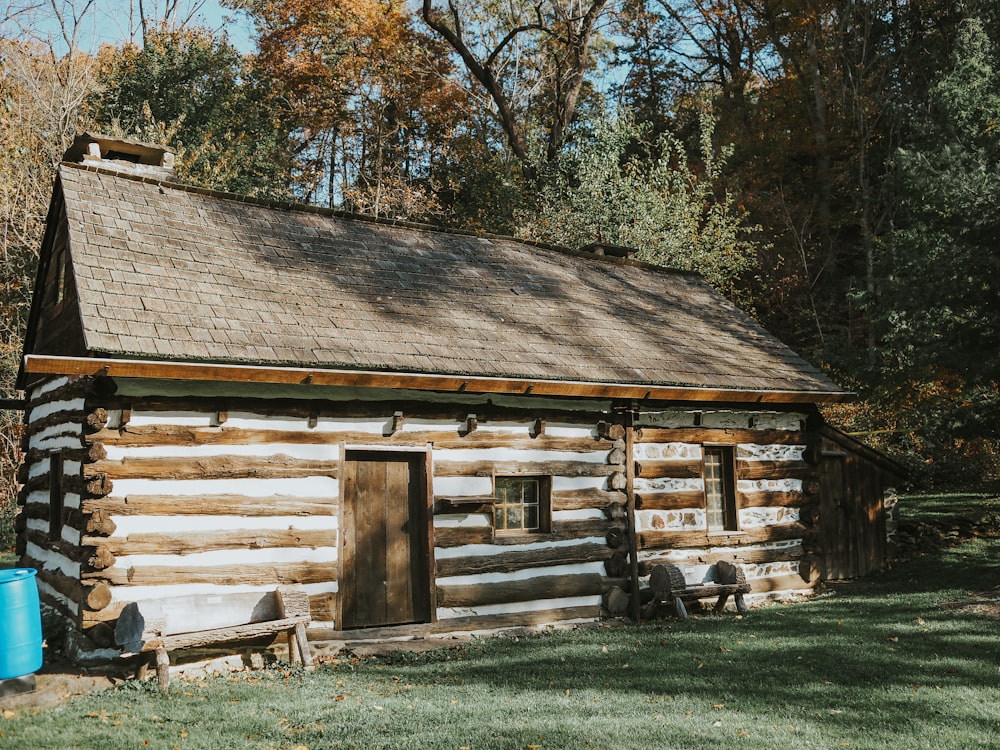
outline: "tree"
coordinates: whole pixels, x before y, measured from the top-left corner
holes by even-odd
[[[718,288],[731,294],[736,276],[750,268],[757,252],[751,229],[722,182],[722,169],[730,150],[716,151],[712,144],[714,120],[705,113],[700,124],[700,170],[691,164],[683,144],[668,133],[654,140],[647,139],[648,126],[637,126],[628,114],[598,125],[590,142],[580,144],[560,155],[545,173],[535,214],[524,215],[523,236],[577,248],[597,241],[637,249],[637,259],[668,267],[697,271]]]
[[[81,124],[79,103],[89,90],[93,60],[79,51],[59,57],[50,46],[38,42],[0,38],[0,139],[0,225],[0,380],[3,397],[16,397],[14,386],[19,365],[35,272],[52,185],[53,170]],[[12,544],[13,518],[16,508],[16,471],[20,461],[21,414],[0,410],[0,503],[0,551]]]
[[[930,90],[929,100],[918,127],[917,143],[897,153],[900,206],[895,230],[886,237],[878,262],[879,291],[869,297],[881,349],[880,374],[887,386],[883,398],[908,403],[913,426],[938,445],[953,448],[1000,437],[1000,255],[1000,97],[1000,54],[978,19],[963,25],[952,69],[940,77]]]
[[[550,161],[557,156],[564,143],[585,86],[586,75],[594,68],[593,45],[598,25],[610,0],[590,0],[584,4],[562,0],[539,0],[533,4],[519,0],[500,5],[487,4],[462,8],[456,0],[448,0],[446,11],[436,6],[433,0],[422,0],[422,18],[458,55],[470,76],[481,86],[492,103],[495,116],[503,130],[510,151],[521,163],[526,174],[533,176],[540,151]],[[532,132],[537,122],[540,143],[533,143]]]
[[[225,37],[219,37],[204,28],[146,30],[144,45],[126,44],[121,49],[105,45],[99,53],[100,66],[96,91],[87,99],[88,111],[98,127],[106,131],[174,147],[178,151],[179,177],[194,184],[248,194],[281,197],[289,195],[291,176],[287,126],[270,111],[271,98],[270,83],[255,75],[255,71]]]
[[[244,4],[257,26],[259,48],[258,67],[276,86],[275,104],[291,124],[301,198],[393,218],[424,218],[434,213],[436,202],[434,172],[444,161],[447,145],[455,136],[457,124],[468,108],[462,91],[451,81],[452,64],[442,45],[414,27],[413,17],[402,0],[334,0],[325,4],[294,0],[281,3],[250,1]]]

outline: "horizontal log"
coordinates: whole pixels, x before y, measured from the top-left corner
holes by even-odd
[[[692,461],[688,460],[682,461],[659,461],[643,459],[635,464],[636,475],[644,479],[675,478],[694,478],[701,477],[703,473],[703,466],[701,460]]]
[[[102,571],[84,573],[84,578],[90,580],[101,580],[113,585],[155,585],[200,583],[222,585],[256,585],[261,586],[300,583],[304,584],[337,581],[337,563],[297,563],[266,563],[225,566],[142,566],[125,569],[113,567]]]
[[[799,507],[811,500],[802,493],[792,491],[788,492],[753,492],[747,493],[737,492],[737,506],[742,508],[755,507]]]
[[[104,511],[113,516],[156,515],[234,515],[248,517],[332,515],[337,515],[339,501],[337,497],[300,498],[285,496],[256,497],[235,495],[166,496],[157,495],[130,495],[126,497],[108,497],[84,500],[82,504],[84,511]]]
[[[59,411],[24,425],[24,438],[29,439],[54,427],[66,426],[66,436],[71,437],[79,437],[81,448],[83,444],[83,436],[84,432],[83,417],[78,411]]]
[[[101,461],[84,467],[85,476],[92,477],[102,474],[111,479],[155,478],[162,480],[271,478],[294,478],[314,476],[337,477],[340,460],[330,461],[304,460],[282,455],[266,457],[253,457],[233,455],[206,457],[134,458],[129,456],[119,461]]]
[[[663,492],[662,493],[644,492],[636,495],[636,508],[643,510],[676,510],[692,508],[703,508],[705,504],[705,496],[703,491],[697,490],[695,491]]]
[[[107,607],[111,600],[111,589],[105,584],[100,582],[88,583],[64,574],[57,569],[47,569],[41,561],[31,561],[32,567],[36,568],[38,578],[72,601],[86,608],[97,610]]]
[[[736,465],[736,478],[741,480],[764,479],[805,479],[814,476],[817,472],[817,468],[802,461],[747,461],[737,460]]]
[[[80,448],[59,450],[58,452],[64,461],[78,461],[82,463],[91,463],[105,459],[108,455],[102,443],[96,442]],[[34,464],[49,458],[51,451],[36,448],[28,451],[24,458],[24,464]]]
[[[534,438],[527,434],[515,434],[485,430],[477,430],[460,437],[455,430],[447,429],[394,432],[390,435],[358,431],[330,431],[308,430],[304,424],[302,430],[257,430],[227,426],[127,425],[124,430],[108,429],[86,436],[88,441],[123,447],[290,444],[309,445],[370,444],[404,447],[425,447],[429,442],[439,449],[506,448],[514,449],[589,452],[608,449],[609,445],[606,441],[593,437],[569,437],[541,434]],[[387,423],[392,419],[386,416]]]
[[[84,398],[95,395],[94,378],[85,376],[68,380],[63,384],[49,390],[31,401],[32,408],[52,403],[80,398]]]
[[[579,461],[546,461],[542,462],[514,461],[434,461],[434,477],[474,476],[489,477],[496,475],[544,475],[566,477],[606,477],[620,470],[620,466]]]
[[[64,508],[62,524],[71,528],[86,533],[105,535],[113,534],[117,526],[104,509],[96,508],[89,512],[74,508]],[[48,502],[42,503],[27,503],[18,516],[19,519],[31,519],[48,520],[50,507]]]
[[[22,534],[24,538],[38,547],[58,554],[70,561],[86,565],[88,560],[94,553],[94,547],[83,547],[72,544],[62,539],[50,540],[47,533],[26,527]]]
[[[435,497],[433,504],[433,514],[446,514],[465,513],[469,514],[482,513],[493,514],[496,499],[492,496],[462,496],[460,497]]]
[[[209,532],[159,533],[133,533],[125,537],[84,537],[83,545],[99,545],[115,556],[146,554],[174,554],[179,555],[210,551],[242,549],[295,548],[311,548],[336,546],[336,530],[257,529],[223,530]]]
[[[568,620],[598,619],[601,615],[601,605],[584,606],[520,612],[497,615],[469,616],[439,619],[434,622],[387,627],[344,630],[311,627],[307,632],[310,642],[329,641],[384,640],[394,638],[427,636],[479,630],[496,630],[515,627],[527,627],[550,624]]]
[[[553,510],[557,511],[595,509],[602,509],[613,503],[619,503],[624,502],[625,495],[619,491],[610,491],[593,488],[572,490],[551,490],[551,505]]]
[[[213,414],[223,408],[230,413],[244,412],[263,417],[275,416],[287,418],[360,417],[389,420],[396,411],[402,411],[404,420],[414,415],[424,419],[439,419],[449,422],[464,422],[468,414],[474,411],[480,424],[487,424],[492,421],[523,421],[528,425],[538,418],[544,418],[548,424],[565,423],[594,426],[605,414],[596,408],[592,411],[530,407],[496,406],[486,402],[485,396],[472,395],[468,404],[458,405],[432,404],[423,399],[331,401],[327,399],[268,398],[196,396],[146,397],[141,399],[119,396],[103,398],[93,404],[111,409],[132,408],[146,412],[165,411],[192,411]]]
[[[606,587],[604,580],[599,574],[540,576],[535,578],[478,584],[467,584],[437,587],[437,603],[439,607],[470,607],[566,597],[601,595]]]
[[[495,554],[454,558],[437,558],[436,563],[436,574],[438,578],[486,573],[510,573],[527,568],[545,567],[553,565],[578,564],[607,560],[614,553],[604,544],[587,543],[576,546],[568,547],[562,546],[539,550],[521,551],[505,551],[500,547]]]
[[[494,544],[500,546],[529,543],[574,540],[592,536],[604,536],[609,529],[621,527],[609,520],[584,520],[582,521],[564,521],[555,523],[551,532],[502,533],[494,535],[492,526],[478,527],[435,527],[434,532],[434,543],[436,547],[447,548],[471,544]]]
[[[709,535],[706,531],[671,532],[655,531],[646,531],[637,533],[637,541],[639,549],[671,548],[675,547],[688,549],[701,547],[705,548],[725,546],[737,546],[804,538],[810,535],[810,530],[802,524],[793,523],[765,527],[748,531]]]
[[[707,428],[703,427],[687,428],[669,428],[641,427],[636,430],[636,444],[658,444],[675,442],[695,444],[712,443],[735,444],[765,444],[804,445],[808,444],[810,432],[768,429],[764,430],[729,428]]]
[[[801,545],[796,545],[792,547],[776,549],[757,549],[737,550],[733,552],[717,553],[706,551],[679,561],[666,555],[655,557],[647,557],[639,562],[639,576],[649,575],[654,566],[669,563],[684,565],[694,564],[711,565],[723,560],[738,564],[761,564],[799,560],[804,556],[805,552]]]

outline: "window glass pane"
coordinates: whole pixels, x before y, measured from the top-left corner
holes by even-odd
[[[549,496],[549,486],[548,479],[544,477],[511,477],[495,477],[494,484],[495,489],[494,518],[496,530],[511,531],[548,531]]]

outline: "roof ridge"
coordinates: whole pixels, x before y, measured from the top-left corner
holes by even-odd
[[[310,213],[383,226],[395,227],[481,239],[513,242],[589,261],[597,261],[616,266],[626,266],[669,275],[690,276],[706,283],[701,272],[658,265],[644,261],[608,255],[601,255],[583,250],[541,241],[477,230],[467,230],[407,220],[382,218],[306,203],[249,196],[141,174],[129,173],[85,163],[64,161],[58,166],[71,168],[158,186],[165,186],[185,192],[267,208]]]

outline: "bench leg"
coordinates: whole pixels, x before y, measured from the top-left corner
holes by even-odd
[[[744,595],[741,593],[739,593],[734,596],[734,599],[738,613],[741,615],[746,615],[748,612],[748,608],[744,600]]]
[[[295,631],[290,629],[287,633],[288,659],[289,664],[294,664],[296,657],[297,646],[295,636]]]
[[[300,661],[306,670],[313,670],[314,666],[304,624],[298,622],[294,629],[294,639],[296,643]]]
[[[157,678],[160,688],[164,689],[168,687],[170,682],[169,667],[169,656],[165,647],[161,646],[156,649],[156,666]]]
[[[676,597],[674,601],[674,606],[676,614],[678,618],[684,620],[688,620],[688,614],[685,605],[680,597]]]
[[[716,603],[713,608],[713,614],[720,614],[724,609],[726,603],[729,597],[729,593],[722,593],[718,598]]]

